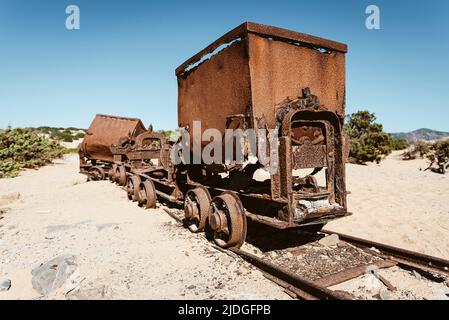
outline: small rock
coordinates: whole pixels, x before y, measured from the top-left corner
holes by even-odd
[[[391,296],[389,291],[384,289],[381,289],[379,293],[379,296],[381,300],[390,300],[391,298]]]
[[[419,280],[423,279],[422,278],[422,277],[419,273],[414,270],[412,272],[415,277]]]
[[[73,255],[61,255],[47,262],[32,270],[32,284],[33,288],[43,295],[47,295],[52,292],[64,286],[65,284],[65,293],[71,291],[79,285],[81,279],[78,267],[75,261],[76,257]]]
[[[222,289],[226,286],[222,283],[220,283],[214,287],[216,288],[214,289]]]
[[[372,247],[371,246],[370,250],[375,252],[379,254],[381,253],[380,250],[376,249],[378,248]]]
[[[7,279],[1,279],[0,282],[0,291],[8,291],[10,289],[11,285],[11,280]]]
[[[197,288],[196,287],[195,285],[191,285],[186,288],[190,290]]]
[[[319,244],[326,247],[335,246],[339,243],[339,239],[338,235],[334,234],[333,234],[326,236],[318,241]]]

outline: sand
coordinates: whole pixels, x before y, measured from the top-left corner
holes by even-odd
[[[423,171],[428,165],[427,160],[421,159],[403,161],[400,156],[401,152],[395,152],[384,161],[379,164],[371,164],[364,166],[348,164],[347,169],[347,188],[351,193],[348,197],[348,206],[353,215],[330,223],[325,227],[330,230],[349,234],[423,253],[449,259],[449,174],[443,175],[428,171]]]
[[[77,156],[73,155],[50,166],[35,170],[27,170],[17,178],[0,180],[0,208],[3,212],[0,222],[0,279],[8,278],[12,281],[11,289],[0,293],[0,299],[40,299],[44,297],[31,287],[31,269],[61,254],[75,254],[82,280],[79,288],[66,295],[59,293],[45,298],[53,299],[242,299],[289,299],[283,290],[266,279],[258,270],[215,249],[200,235],[194,235],[182,228],[161,209],[145,210],[128,200],[123,189],[107,181],[87,183],[85,177],[79,174]],[[418,169],[427,167],[425,160],[400,161],[397,151],[379,165],[347,165],[348,205],[353,215],[328,224],[327,229],[341,232],[449,259],[449,177]]]
[[[108,181],[86,182],[86,177],[78,173],[77,155],[73,155],[64,161],[57,161],[54,165],[44,167],[36,171],[28,170],[16,178],[0,180],[0,198],[4,199],[1,209],[6,212],[0,222],[0,279],[10,279],[12,283],[10,290],[0,292],[0,299],[43,299],[42,295],[32,288],[31,269],[61,254],[72,254],[76,256],[82,281],[78,289],[66,295],[60,292],[49,295],[48,299],[267,299],[289,299],[282,289],[265,278],[258,270],[239,259],[235,259],[226,254],[214,249],[202,235],[195,235],[180,226],[161,209],[145,210],[128,200],[123,189]]]

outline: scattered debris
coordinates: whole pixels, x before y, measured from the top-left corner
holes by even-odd
[[[32,270],[32,282],[33,288],[42,294],[47,295],[60,288],[63,288],[65,294],[76,288],[80,282],[80,276],[78,267],[75,262],[76,258],[74,255],[61,255],[47,262]]]
[[[0,282],[0,291],[8,291],[10,289],[11,285],[11,280],[7,279],[1,279]]]

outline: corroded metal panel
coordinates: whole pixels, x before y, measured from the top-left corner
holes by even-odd
[[[129,118],[98,114],[92,122],[80,146],[80,154],[87,157],[92,160],[98,160],[102,161],[113,162],[114,158],[110,149],[111,145],[117,144],[120,138],[127,136],[136,136],[145,131],[145,128],[140,119],[133,118]]]
[[[309,88],[320,100],[321,106],[328,111],[335,112],[341,116],[344,116],[345,90],[345,60],[344,53],[326,50],[322,52],[317,49],[263,37],[253,34],[249,34],[249,47],[253,116],[257,118],[265,117],[268,127],[273,129],[275,125],[275,106],[287,98],[297,97],[303,88]]]
[[[226,119],[229,115],[245,113],[246,109],[251,103],[251,95],[249,73],[249,69],[247,59],[247,47],[245,41],[236,41],[222,51],[212,57],[184,75],[178,76],[178,123],[179,127],[189,126],[189,128],[193,128],[193,121],[197,120],[202,122],[202,132],[209,128],[214,128],[224,132],[226,123]]]

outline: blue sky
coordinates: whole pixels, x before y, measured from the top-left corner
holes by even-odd
[[[408,131],[423,127],[449,131],[449,1],[355,0],[331,1],[273,1],[169,1],[43,0],[39,1],[0,0],[0,128],[10,123],[14,126],[37,126],[42,125],[87,127],[96,113],[104,113],[140,117],[146,125],[153,123],[156,129],[173,129],[177,123],[177,84],[174,70],[180,64],[221,35],[245,21],[264,23],[340,41],[348,44],[347,65],[347,113],[366,108],[375,113],[387,131]],[[81,30],[68,31],[65,27],[65,7],[71,4],[78,5],[81,12]],[[365,9],[370,3],[381,7],[381,30],[369,30],[365,28]]]

